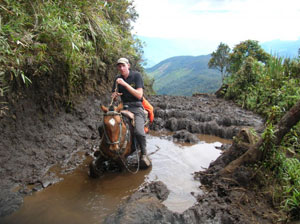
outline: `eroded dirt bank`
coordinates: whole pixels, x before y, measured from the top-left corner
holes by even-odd
[[[16,107],[11,110],[7,117],[1,119],[0,124],[1,131],[0,136],[0,176],[1,180],[0,191],[0,216],[4,216],[9,214],[18,209],[22,202],[24,196],[31,193],[42,189],[59,180],[55,174],[47,171],[54,165],[58,165],[63,167],[64,172],[72,171],[76,167],[86,158],[84,156],[80,156],[80,152],[87,153],[91,152],[93,147],[96,147],[99,141],[98,133],[96,128],[101,118],[99,106],[104,101],[92,96],[80,101],[71,112],[67,113],[56,108],[51,109],[46,114],[36,105],[26,101],[18,102]]]
[[[91,96],[79,102],[72,111],[68,113],[53,109],[49,113],[37,112],[37,107],[29,102],[19,103],[17,108],[12,111],[9,117],[0,119],[1,130],[0,137],[0,147],[1,151],[0,164],[1,191],[0,200],[0,215],[5,216],[18,209],[24,196],[34,191],[39,190],[59,180],[54,173],[47,172],[50,167],[56,164],[63,166],[65,172],[71,171],[85,159],[85,155],[91,154],[94,148],[98,146],[99,140],[97,128],[102,116],[98,105],[110,103],[108,97],[101,99],[97,97]],[[200,95],[191,97],[152,96],[148,98],[155,108],[155,121],[151,128],[155,130],[161,130],[166,129],[174,131],[174,137],[189,142],[195,141],[194,134],[198,133],[215,135],[224,138],[232,138],[241,128],[250,126],[258,131],[262,130],[263,122],[261,118],[234,105],[233,103],[218,99],[211,95]],[[243,196],[246,190],[243,186],[243,190],[234,191],[237,196],[230,200],[230,194],[226,193],[226,189],[211,188],[211,193],[198,198],[199,204],[180,215],[169,211],[160,203],[155,202],[161,209],[163,215],[156,213],[158,208],[150,204],[144,205],[156,208],[156,211],[148,210],[146,216],[153,217],[153,221],[159,223],[173,222],[200,223],[242,223],[249,214],[243,215],[243,211],[238,212],[238,208],[232,209],[231,205],[240,204],[233,201],[239,199],[247,201],[247,197]],[[109,217],[117,222],[117,217]],[[119,210],[118,216],[123,216]],[[144,213],[135,213],[140,216]],[[156,187],[158,193],[160,188]],[[222,197],[225,193],[226,197]]]

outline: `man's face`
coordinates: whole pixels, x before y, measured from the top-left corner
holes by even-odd
[[[126,76],[130,73],[129,72],[130,65],[125,63],[126,64],[120,63],[117,65],[118,72],[119,71],[122,75]]]

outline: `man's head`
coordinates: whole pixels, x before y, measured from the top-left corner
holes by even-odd
[[[117,62],[117,66],[119,64],[129,64],[129,60],[126,58],[119,58]]]
[[[118,58],[117,65],[118,71],[125,77],[127,77],[129,74],[129,70],[130,66],[129,61],[127,58],[120,58],[119,60]]]

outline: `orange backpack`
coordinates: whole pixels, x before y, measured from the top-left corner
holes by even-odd
[[[148,116],[150,123],[152,123],[154,119],[154,109],[153,107],[145,97],[143,97],[143,101],[142,102],[144,109],[148,112]]]
[[[148,111],[146,113],[148,114],[148,118],[151,124],[153,122],[154,118],[154,111],[153,107],[145,97],[143,97],[143,101],[142,102],[144,109],[144,110]],[[148,121],[147,121],[144,127],[145,133],[148,133],[149,129]]]

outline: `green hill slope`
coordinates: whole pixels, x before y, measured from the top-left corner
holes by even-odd
[[[167,59],[152,67],[153,68],[146,69],[147,74],[155,79],[154,85],[154,89],[158,94],[165,95],[177,95],[190,96],[194,93],[198,92],[205,93],[211,93],[216,91],[220,87],[221,83],[221,77],[220,73],[216,70],[208,68],[208,62],[211,56],[209,55],[203,55],[201,56],[180,56],[174,57]]]

